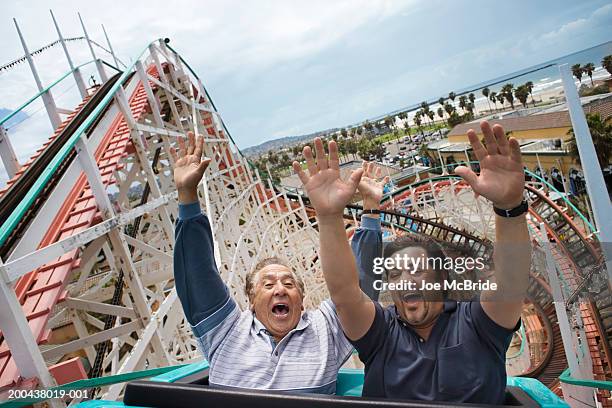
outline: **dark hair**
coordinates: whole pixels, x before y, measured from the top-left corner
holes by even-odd
[[[300,276],[293,271],[285,260],[279,257],[274,256],[266,258],[257,263],[254,269],[246,275],[245,280],[245,292],[250,302],[254,294],[255,284],[256,286],[255,278],[259,271],[270,265],[281,265],[287,267],[291,272],[294,278],[296,284],[303,298],[305,292],[304,283]]]
[[[406,248],[413,247],[423,248],[426,252],[428,258],[433,259],[440,259],[442,265],[447,257],[447,255],[440,243],[439,243],[434,239],[428,236],[416,233],[411,233],[406,235],[400,236],[393,241],[387,243],[384,247],[383,252],[384,259],[392,257],[397,252]],[[439,278],[441,275],[442,270],[437,270]],[[385,267],[385,277],[388,272]]]

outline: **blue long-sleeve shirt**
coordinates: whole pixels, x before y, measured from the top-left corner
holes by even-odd
[[[250,310],[240,311],[220,277],[215,263],[213,240],[208,218],[200,212],[199,202],[179,206],[179,217],[176,224],[174,259],[175,285],[187,319],[210,366],[209,384],[235,387],[269,389],[301,392],[334,393],[337,371],[352,352],[352,347],[344,335],[332,302],[328,300],[323,302],[317,310],[304,312],[297,326],[276,345],[264,327]],[[372,275],[373,260],[369,256],[379,256],[382,249],[382,237],[379,220],[364,217],[362,228],[358,229],[352,241],[361,275]],[[374,278],[361,276],[360,282],[370,282]]]

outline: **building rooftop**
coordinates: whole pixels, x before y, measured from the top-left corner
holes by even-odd
[[[517,138],[543,138],[544,133],[543,130],[547,130],[546,137],[551,137],[555,138],[564,137],[571,126],[571,120],[565,104],[559,104],[534,112],[533,108],[517,111],[516,116],[499,118],[493,117],[487,120],[492,124],[499,124],[503,126],[506,132],[513,132]],[[586,113],[599,113],[604,121],[612,116],[612,93],[580,98],[583,104],[583,108]],[[447,136],[456,141],[463,138],[467,138],[467,133],[469,129],[473,129],[478,134],[482,134],[478,123],[480,119],[474,121],[457,125],[451,131]]]

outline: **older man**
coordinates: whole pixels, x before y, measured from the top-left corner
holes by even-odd
[[[293,166],[303,183],[316,212],[319,227],[322,269],[345,334],[355,346],[365,366],[363,396],[499,404],[503,402],[506,379],[505,354],[514,331],[518,326],[530,268],[530,243],[525,214],[528,206],[523,199],[524,177],[518,140],[512,138],[508,140],[501,126],[482,122],[486,149],[472,129],[468,134],[474,153],[480,162],[481,172],[478,176],[469,168],[461,166],[455,170],[477,193],[491,201],[496,214],[495,273],[491,280],[497,285],[497,290],[483,291],[479,299],[471,302],[454,302],[444,298],[444,291],[431,286],[448,278],[447,272],[438,267],[415,267],[416,263],[388,263],[387,274],[390,283],[405,283],[407,288],[392,292],[394,306],[384,308],[364,296],[360,287],[354,258],[345,239],[342,211],[360,182],[361,171],[354,172],[346,182],[340,178],[337,147],[333,141],[329,145],[329,158],[325,154],[321,140],[315,140],[316,162],[309,148],[303,152],[308,165],[308,174],[295,162]],[[404,238],[385,248],[385,256],[393,258],[396,254],[413,260],[429,258],[440,261],[446,258],[439,245],[427,239]],[[422,289],[424,283],[433,289]]]
[[[304,284],[283,259],[275,257],[262,260],[246,277],[245,291],[249,299],[250,310],[240,311],[220,277],[214,259],[212,235],[208,218],[201,212],[196,189],[210,160],[202,158],[202,137],[195,138],[190,132],[187,145],[179,138],[179,152],[172,150],[175,161],[174,176],[179,198],[179,216],[176,226],[174,257],[175,284],[186,316],[210,365],[209,381],[212,386],[238,387],[312,393],[334,393],[338,370],[351,354],[353,347],[343,334],[333,303],[327,299],[314,311],[303,311]],[[374,256],[379,256],[381,245],[380,223],[377,217],[371,218],[364,216],[362,229],[358,230],[354,239],[356,256],[363,260],[364,265],[370,265]],[[378,207],[382,193],[382,184],[374,180],[374,169],[370,165],[360,189],[367,206]]]

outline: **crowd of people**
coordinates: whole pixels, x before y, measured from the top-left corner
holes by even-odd
[[[174,267],[175,284],[186,316],[204,356],[210,364],[209,381],[211,386],[289,392],[335,394],[338,370],[356,349],[366,368],[362,396],[415,400],[469,402],[497,404],[503,401],[506,382],[505,355],[514,331],[518,329],[530,265],[530,243],[525,216],[527,205],[523,198],[524,174],[518,142],[512,138],[508,139],[501,127],[482,122],[480,131],[484,136],[484,145],[474,130],[467,133],[481,168],[479,174],[464,166],[457,167],[454,172],[463,177],[476,193],[490,200],[496,212],[495,267],[490,279],[496,283],[497,290],[482,291],[477,299],[459,302],[449,299],[443,289],[408,289],[391,291],[392,304],[384,308],[378,300],[379,294],[373,282],[381,278],[374,271],[374,259],[398,256],[446,258],[443,244],[431,238],[412,233],[383,244],[379,207],[386,181],[375,164],[366,163],[344,180],[340,175],[337,144],[331,141],[326,152],[320,139],[302,149],[307,169],[294,162],[293,166],[316,213],[320,244],[319,251],[320,265],[331,297],[313,310],[304,310],[305,286],[300,276],[280,254],[260,261],[251,271],[245,271],[245,293],[249,301],[248,310],[240,310],[218,273],[209,219],[203,214],[198,200],[197,189],[210,160],[202,157],[203,138],[190,133],[186,142],[179,137],[179,149],[171,151],[175,162],[174,177],[179,199],[179,214],[175,230]],[[387,265],[382,273],[386,282],[408,281],[417,283],[416,287],[436,288],[435,283],[449,279],[449,270],[433,268],[407,268]],[[358,192],[363,202],[361,222],[351,241],[347,240],[343,210]]]

